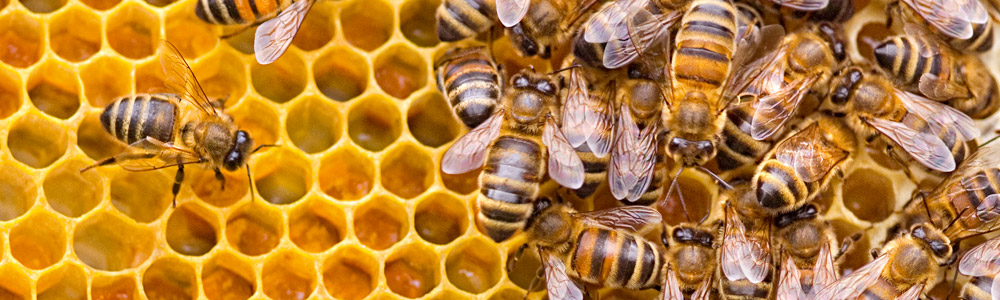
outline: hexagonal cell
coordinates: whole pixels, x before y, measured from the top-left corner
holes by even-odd
[[[274,204],[287,204],[296,202],[308,192],[311,186],[311,163],[297,152],[282,148],[278,148],[262,154],[257,161],[264,162],[255,164],[253,168],[254,181],[258,192],[263,199]]]
[[[323,268],[323,280],[327,293],[335,298],[345,300],[360,300],[368,296],[378,285],[379,278],[378,273],[379,262],[373,257],[369,251],[353,246],[345,246],[337,249],[326,261]]]
[[[404,247],[400,247],[386,258],[384,270],[386,284],[393,293],[410,298],[418,298],[432,291],[439,284],[440,279],[438,255],[429,247],[421,244],[409,244]]]
[[[217,207],[227,207],[248,196],[250,188],[249,180],[245,170],[239,170],[233,171],[221,170],[225,180],[225,187],[215,176],[214,170],[199,168],[193,168],[185,169],[185,181],[200,200]]]
[[[103,212],[87,218],[76,225],[73,235],[73,248],[76,255],[82,262],[95,269],[107,271],[119,271],[139,267],[152,253],[156,238],[151,229],[136,225],[108,212]]]
[[[31,279],[25,275],[23,271],[18,268],[11,265],[7,265],[0,272],[0,299],[6,299],[17,300],[15,299],[26,300],[31,299]]]
[[[523,299],[523,292],[516,289],[509,288],[505,288],[497,291],[490,296],[487,300],[512,300]]]
[[[286,128],[289,137],[298,148],[308,153],[316,153],[328,149],[340,139],[343,129],[341,114],[336,106],[329,102],[314,96],[310,96],[295,102],[287,111]]]
[[[478,190],[478,178],[482,170],[482,167],[476,169],[462,174],[447,174],[442,172],[438,166],[438,173],[440,174],[443,183],[446,188],[460,194],[466,195]],[[441,152],[442,157],[445,152]]]
[[[246,255],[255,256],[268,253],[278,245],[282,236],[284,227],[281,212],[266,205],[254,202],[237,209],[226,221],[225,232],[228,242],[234,249]]]
[[[192,66],[207,96],[212,100],[220,99],[225,101],[228,106],[234,104],[244,97],[247,88],[246,79],[246,67],[240,58],[238,54],[233,51],[223,50],[213,52],[208,56],[200,59],[197,65]],[[205,49],[201,51],[210,51],[212,48],[207,45],[197,45],[192,42],[189,46],[192,52],[196,52],[203,48]],[[199,20],[194,20],[190,22],[203,22]],[[185,54],[189,61],[193,59]],[[215,36],[211,35],[214,42]]]
[[[878,222],[883,220],[892,214],[895,208],[895,193],[892,182],[882,174],[868,168],[859,168],[846,176],[842,189],[843,200],[844,206],[860,219],[872,222]]]
[[[109,18],[107,22],[107,37],[110,47],[118,53],[125,57],[133,59],[140,59],[154,54],[159,44],[160,37],[159,16],[155,13],[146,9],[139,5],[135,4],[127,4],[114,12]]]
[[[408,143],[392,148],[380,162],[381,185],[389,191],[398,196],[408,199],[418,196],[425,191],[433,184],[434,178],[434,168],[435,166],[425,150]]]
[[[208,253],[218,242],[218,231],[220,230],[216,213],[212,210],[193,202],[188,202],[171,211],[170,217],[167,220],[165,231],[166,243],[176,252],[184,255],[199,256]]]
[[[5,119],[18,111],[22,104],[21,84],[21,80],[18,74],[12,70],[0,66],[0,98],[7,100],[0,102],[0,119]]]
[[[356,235],[360,243],[376,250],[383,250],[388,248],[404,238],[409,228],[409,222],[406,210],[403,206],[392,198],[384,196],[380,196],[368,200],[355,210],[353,218],[355,235]]]
[[[38,270],[46,268],[59,262],[63,257],[66,251],[66,224],[60,220],[44,212],[40,212],[31,215],[16,223],[9,233],[9,245],[12,256],[25,267]]]
[[[317,50],[332,40],[336,29],[336,23],[333,18],[334,12],[337,10],[332,2],[318,1],[314,5],[300,26],[300,28],[292,42],[297,48],[307,51]]]
[[[340,21],[346,40],[351,44],[366,51],[371,51],[388,41],[391,36],[393,29],[393,18],[385,17],[393,15],[392,7],[381,0],[370,1],[366,0],[354,0],[346,6],[341,8],[340,15]]]
[[[280,116],[270,103],[254,98],[247,98],[240,101],[237,105],[227,109],[227,113],[233,117],[234,123],[251,135],[256,145],[269,144],[275,144],[278,139],[280,128]],[[267,151],[265,147],[260,153],[264,153]]]
[[[191,7],[185,7],[171,11],[166,18],[166,22],[164,32],[167,40],[171,41],[185,58],[189,60],[197,58],[215,48],[219,40],[218,35],[212,31],[213,26],[197,18]],[[153,3],[156,2],[168,2],[160,0],[146,0],[154,5],[163,3]]]
[[[488,290],[499,282],[502,273],[501,269],[500,256],[494,243],[488,242],[484,239],[477,237],[463,241],[451,249],[447,256],[445,263],[445,270],[449,281],[461,290],[475,294],[479,294]]]
[[[104,180],[97,171],[80,172],[80,170],[90,164],[78,159],[73,159],[62,162],[49,171],[45,176],[43,183],[43,191],[48,205],[56,212],[72,218],[78,217],[95,208],[102,201],[104,194]]]
[[[197,286],[197,279],[194,266],[190,262],[174,257],[164,257],[156,260],[146,269],[142,276],[142,287],[147,298],[151,300],[172,300],[193,299],[197,298],[198,293]]]
[[[41,65],[33,70],[26,83],[26,88],[30,100],[37,109],[51,116],[62,119],[66,119],[72,116],[80,108],[79,90],[77,83],[79,79],[75,70],[67,65],[55,62],[50,62]]]
[[[305,64],[301,57],[293,51],[289,51],[284,54],[276,61],[267,65],[252,64],[251,69],[251,77],[254,88],[261,95],[272,101],[279,103],[283,103],[292,99],[303,91],[306,85],[308,79],[306,73],[301,71],[306,69]]]
[[[426,85],[428,76],[426,63],[420,54],[404,45],[397,45],[380,52],[374,61],[374,76],[377,83],[383,91],[392,96],[399,99],[405,99],[412,93]]]
[[[28,174],[21,169],[8,162],[0,162],[0,221],[10,221],[26,213],[34,204],[37,191],[37,186],[29,174]]]
[[[697,222],[710,212],[711,207],[715,202],[712,194],[704,183],[712,181],[705,181],[696,177],[695,173],[700,171],[689,169],[682,172],[673,191],[667,191],[673,179],[668,176],[661,185],[662,189],[661,199],[658,199],[656,207],[663,217],[665,223],[672,225],[676,225],[682,222]]]
[[[84,95],[91,106],[101,108],[105,107],[119,97],[127,96],[131,90],[131,76],[127,76],[132,72],[132,66],[124,60],[111,57],[99,57],[83,66],[80,71],[80,78],[83,85]],[[136,71],[137,75],[140,71]]]
[[[369,64],[366,58],[361,56],[347,47],[335,47],[315,60],[313,67],[313,77],[318,88],[326,97],[338,101],[347,101],[356,97],[364,92],[368,85]]]
[[[465,232],[469,223],[469,215],[462,201],[446,193],[439,192],[427,196],[418,203],[414,215],[414,227],[418,235],[425,240],[432,243],[441,245],[450,243]]]
[[[313,259],[309,257],[290,251],[283,251],[270,256],[264,264],[262,271],[262,290],[264,294],[272,299],[281,300],[289,299],[292,300],[299,300],[308,298],[315,289],[317,281],[315,274]]]
[[[432,147],[438,147],[447,143],[455,139],[461,131],[462,127],[454,115],[451,108],[439,92],[430,92],[421,96],[413,101],[408,108],[407,113],[407,123],[410,132],[421,144]]]
[[[63,126],[42,116],[35,114],[25,114],[11,126],[8,137],[7,144],[12,156],[17,160],[33,168],[44,168],[50,165],[62,156],[66,152],[68,138]]]
[[[159,59],[153,59],[146,63],[136,66],[134,73],[135,93],[166,93],[171,91],[165,87],[165,75],[161,66]]]
[[[79,0],[83,3],[97,10],[107,10],[112,8],[122,1],[120,0]]]
[[[348,117],[348,133],[354,142],[364,148],[370,151],[377,152],[382,150],[394,142],[399,136],[401,132],[401,118],[397,106],[380,96],[372,96],[361,100],[350,109]]]
[[[53,17],[49,22],[49,31],[50,47],[55,54],[69,61],[78,62],[85,60],[99,51],[102,45],[101,34],[101,24],[100,17],[91,11],[82,8],[78,6],[70,7],[67,11]]]
[[[112,299],[140,299],[138,287],[132,275],[110,276],[101,274],[95,277],[91,284],[91,299],[99,300]]]
[[[31,11],[35,13],[50,13],[55,11],[64,6],[67,2],[67,0],[20,0],[21,4],[26,8]]]
[[[242,300],[247,299],[255,293],[256,289],[255,272],[251,263],[231,253],[223,252],[213,257],[203,264],[201,275],[201,282],[206,298],[213,300]]]
[[[519,259],[516,256],[516,248],[511,248],[507,254],[506,264],[512,264],[512,267],[506,275],[510,281],[523,290],[526,290],[530,287],[531,281],[535,279],[538,275],[538,271],[542,266],[540,259],[538,255],[537,251],[524,251]],[[536,291],[544,288],[540,286],[536,286]],[[517,262],[511,262],[515,260]],[[544,278],[539,278],[540,280]]]
[[[127,147],[124,143],[119,141],[104,129],[99,120],[100,112],[93,112],[86,115],[78,126],[77,137],[77,146],[90,158],[96,161],[115,155],[124,151]]]
[[[442,1],[438,0],[411,0],[403,3],[399,13],[400,29],[406,39],[420,47],[431,47],[436,45],[440,42],[437,36],[436,26],[435,11]]]
[[[341,147],[323,158],[320,162],[318,178],[320,188],[326,194],[338,200],[357,200],[368,194],[374,186],[374,177],[375,169],[370,155],[362,153],[351,147]]]
[[[174,179],[172,175],[176,171],[172,168],[166,171],[138,172],[119,172],[112,178],[110,186],[110,196],[112,205],[119,211],[123,213],[128,217],[139,222],[147,223],[156,221],[172,203],[172,195],[171,190]]]
[[[869,252],[871,245],[868,234],[864,234],[865,229],[842,219],[835,219],[830,221],[833,227],[838,239],[842,240],[858,233],[863,233],[860,239],[854,242],[849,250],[841,260],[840,267],[843,273],[847,274],[851,271],[856,270],[871,260],[871,256]]]
[[[7,45],[0,50],[0,61],[17,68],[27,68],[40,60],[43,50],[42,42],[43,36],[43,25],[41,21],[19,10],[16,10],[0,18],[0,44]]]
[[[886,27],[886,24],[882,23],[871,22],[862,26],[856,37],[856,43],[858,54],[870,61],[875,61],[873,49],[883,42],[887,38],[893,35],[890,29]]]
[[[231,48],[236,50],[244,54],[253,54],[254,52],[253,44],[254,40],[255,30],[243,30],[243,31],[225,40],[225,41]]]
[[[342,241],[347,231],[346,218],[343,209],[318,198],[314,198],[292,210],[289,216],[289,236],[291,241],[300,248],[309,252],[323,252]]]
[[[87,300],[87,277],[82,267],[75,264],[65,264],[61,267],[57,268],[48,271],[42,274],[37,281],[37,299],[42,300],[58,300],[62,299],[73,300]]]

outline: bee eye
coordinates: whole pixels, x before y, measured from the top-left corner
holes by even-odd
[[[701,141],[697,143],[697,150],[701,153],[710,153],[714,152],[714,145],[712,142],[708,141]]]
[[[845,86],[841,85],[836,87],[834,91],[830,97],[831,101],[836,104],[841,105],[847,102],[849,97],[850,93],[849,89]]]
[[[677,152],[681,149],[685,147],[689,143],[685,140],[680,138],[672,138],[668,146],[668,149],[672,152],[676,153]]]
[[[931,244],[931,248],[934,253],[939,256],[943,256],[947,255],[950,249],[949,245],[939,242],[932,242]]]
[[[674,239],[680,241],[688,241],[692,239],[692,234],[689,230],[685,228],[681,228],[674,231]]]
[[[848,77],[849,81],[852,86],[855,85],[863,79],[863,73],[860,71],[856,69],[851,69],[853,70],[849,71]]]
[[[519,75],[516,75],[513,79],[513,83],[514,87],[521,88],[528,87],[530,84],[529,80],[523,76]]]
[[[542,81],[538,84],[537,88],[542,92],[546,94],[553,95],[555,94],[555,89],[553,85],[548,81]]]

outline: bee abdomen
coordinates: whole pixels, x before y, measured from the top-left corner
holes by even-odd
[[[786,207],[799,202],[805,199],[809,193],[807,185],[798,177],[794,169],[775,159],[764,160],[759,168],[753,179],[757,200],[763,207],[772,209]]]
[[[582,281],[594,284],[601,284],[606,287],[640,289],[648,288],[657,284],[658,272],[662,263],[661,258],[655,247],[648,242],[634,236],[602,228],[589,228],[580,232],[577,238],[577,244],[571,260],[571,267]]]
[[[942,69],[942,55],[934,55],[926,58],[920,54],[927,45],[923,44],[933,42],[931,41],[919,41],[906,37],[897,37],[891,40],[885,41],[874,49],[875,56],[878,63],[882,68],[891,72],[898,79],[907,84],[916,84],[922,74],[928,73],[941,76],[944,69]]]
[[[532,203],[537,196],[542,175],[543,162],[541,148],[538,144],[532,141],[510,136],[501,136],[495,142],[489,153],[485,167],[480,177],[481,195],[478,199],[479,213],[477,217],[486,234],[496,241],[504,241],[523,227],[531,212]]]
[[[258,3],[257,0],[198,0],[195,11],[196,15],[202,20],[209,23],[224,25],[249,24],[254,23],[259,20],[264,20],[276,16],[278,12],[291,4],[291,1],[283,0],[270,0],[262,1]]]
[[[444,72],[442,87],[452,106],[456,115],[470,128],[474,128],[490,117],[495,110],[500,93],[497,71],[486,57],[475,57],[474,58],[461,60],[445,65],[440,72]]]
[[[608,164],[610,160],[610,156],[606,156],[601,159],[592,153],[588,145],[585,143],[575,149],[583,164],[584,170],[584,184],[579,188],[574,190],[575,194],[582,199],[591,196],[603,182],[607,181],[607,176]]]
[[[981,23],[973,23],[973,35],[968,39],[960,39],[952,40],[951,45],[958,49],[964,49],[976,52],[986,52],[992,48],[993,40],[993,34],[992,23],[988,19],[987,22]]]
[[[722,131],[723,141],[720,145],[716,158],[720,170],[725,171],[736,169],[744,166],[753,164],[762,157],[771,146],[769,142],[756,140],[749,134],[751,115],[740,106],[727,110],[727,121]]]
[[[720,283],[722,291],[726,299],[740,300],[755,299],[769,299],[772,288],[772,278],[773,272],[769,272],[766,278],[762,282],[755,284],[746,279],[735,281],[724,280]]]
[[[969,300],[989,300],[993,299],[991,294],[994,278],[982,276],[971,277],[968,283],[965,284],[962,290],[960,299]]]
[[[439,39],[445,42],[451,42],[465,39],[486,31],[494,25],[496,17],[495,14],[495,9],[488,1],[482,0],[445,0],[438,8],[436,13],[437,19],[436,27]]]
[[[145,94],[123,97],[118,99],[106,107],[99,118],[104,129],[121,141],[131,144],[148,137],[164,142],[173,142],[175,135],[175,127],[179,120],[178,108],[174,102],[165,95],[156,95]]]
[[[720,87],[729,75],[730,60],[735,46],[734,39],[737,30],[734,9],[731,2],[719,0],[696,0],[684,16],[681,27],[677,34],[676,50],[673,59],[674,77],[696,87],[715,88]]]

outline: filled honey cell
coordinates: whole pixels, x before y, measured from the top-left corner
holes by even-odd
[[[253,54],[254,52],[253,44],[255,32],[255,30],[248,30],[250,29],[237,32],[232,32],[226,31],[226,34],[236,34],[228,38],[224,41],[232,48],[244,54]]]
[[[34,205],[37,191],[37,185],[29,175],[22,169],[8,161],[0,160],[0,221],[9,221],[18,217],[25,213]]]
[[[153,55],[158,47],[160,38],[159,17],[156,13],[148,10],[137,4],[127,4],[116,9],[109,18],[107,22],[107,39],[110,47],[122,56],[133,59],[140,59]]]
[[[379,262],[366,250],[353,246],[344,246],[339,248],[329,256],[322,270],[324,285],[327,293],[334,298],[342,300],[361,300],[368,296],[378,286],[379,278]]]
[[[886,26],[886,24],[882,23],[871,22],[862,26],[856,38],[857,49],[859,54],[866,59],[873,62],[875,61],[873,49],[883,42],[884,40],[892,35],[891,31]]]
[[[409,0],[402,4],[399,14],[400,30],[405,38],[419,47],[431,47],[436,45],[440,42],[437,37],[435,11],[440,4],[441,0]]]
[[[273,63],[266,65],[253,64],[250,69],[252,83],[255,90],[261,95],[268,99],[277,103],[285,103],[301,93],[305,87],[307,82],[306,73],[301,71],[306,69],[304,62],[300,56],[296,55],[294,51],[288,51]]]
[[[123,300],[138,299],[140,293],[135,278],[129,275],[119,276],[99,275],[92,281],[90,289],[92,300],[114,300],[121,299]]]
[[[345,213],[341,208],[319,198],[312,198],[292,210],[289,215],[289,238],[299,248],[308,252],[323,252],[341,242],[344,238],[347,229]]]
[[[279,114],[269,102],[255,98],[246,98],[226,109],[226,113],[233,117],[233,121],[239,128],[248,132],[254,140],[254,145],[276,145],[280,131],[280,118]],[[259,152],[252,155],[258,155],[270,151],[270,148],[262,148]],[[277,149],[292,146],[278,145]]]
[[[380,88],[388,94],[399,99],[404,99],[408,97],[415,91],[421,88],[427,84],[427,64],[421,56],[415,51],[409,47],[404,45],[394,45],[384,50],[374,59],[373,72],[376,81]]]
[[[219,41],[218,35],[213,30],[211,25],[199,19],[195,16],[193,6],[179,6],[167,15],[164,27],[165,39],[171,42],[180,52],[182,56],[188,60],[192,60],[201,56],[214,48]],[[241,73],[236,75],[241,79],[246,77]],[[164,1],[162,0],[151,0],[150,3]],[[208,86],[202,86],[208,89]]]
[[[81,2],[94,9],[102,11],[107,10],[113,8],[123,0],[80,0]]]
[[[867,168],[860,168],[848,175],[845,179],[842,189],[843,200],[844,206],[860,219],[871,222],[877,222],[883,220],[892,214],[896,205],[895,201],[896,197],[892,182],[882,174]]]
[[[466,209],[464,203],[460,200],[446,193],[438,192],[429,195],[420,200],[416,207],[414,215],[414,228],[417,234],[423,239],[432,243],[442,245],[450,243],[461,235],[467,230],[469,222],[469,213]]]
[[[12,70],[7,69],[5,66],[0,65],[0,98],[5,99],[5,101],[0,101],[0,119],[4,119],[15,113],[22,106],[22,96],[20,91],[21,87],[21,80],[18,74]]]
[[[31,280],[23,272],[12,265],[8,265],[0,269],[0,299],[23,300],[31,299]]]
[[[159,219],[172,203],[171,187],[174,181],[173,168],[166,171],[138,172],[119,172],[111,179],[110,190],[110,199],[114,208],[133,220],[144,223],[149,223]]]
[[[316,96],[310,96],[294,102],[287,112],[286,129],[289,137],[296,147],[308,153],[317,153],[327,149],[336,143],[341,138],[343,127],[343,121],[337,105]]]
[[[217,207],[227,207],[248,196],[250,192],[250,182],[245,170],[229,171],[222,171],[225,186],[216,178],[213,170],[197,167],[185,169],[185,181],[191,188],[198,199],[204,202]]]
[[[257,202],[251,202],[237,209],[227,220],[225,226],[225,233],[230,247],[246,255],[255,256],[270,253],[279,243],[281,238],[284,234],[282,215],[279,210]]]
[[[277,253],[270,255],[264,263],[262,270],[262,290],[265,295],[272,299],[279,300],[300,300],[309,298],[315,289],[317,283],[313,261],[310,257],[291,251],[282,251]]]
[[[256,277],[253,266],[246,260],[228,252],[221,252],[202,264],[201,277],[201,284],[206,298],[213,300],[244,300],[256,293]]]
[[[159,7],[164,7],[171,4],[176,2],[178,0],[143,0],[147,3],[154,6]]]
[[[354,46],[367,51],[372,51],[388,41],[393,31],[393,19],[385,17],[394,15],[392,8],[386,3],[381,0],[353,0],[340,10],[340,22],[347,42]]]
[[[198,256],[206,254],[214,248],[218,242],[218,238],[219,226],[217,217],[214,211],[199,204],[191,202],[188,202],[172,210],[167,220],[165,231],[165,238],[167,243],[171,249],[180,254],[192,256]]]
[[[336,31],[336,24],[333,13],[335,11],[333,3],[328,1],[316,1],[308,14],[300,26],[300,28],[292,42],[297,47],[302,50],[309,51],[317,50],[331,41]]]
[[[438,167],[438,172],[442,179],[443,185],[448,189],[454,192],[465,195],[465,194],[469,194],[475,191],[479,188],[478,183],[478,178],[483,168],[478,168],[469,172],[458,174],[447,174],[441,171],[440,167]],[[440,154],[443,155],[444,151]]]
[[[483,293],[498,283],[502,273],[500,256],[494,244],[480,237],[463,240],[452,247],[445,261],[445,269],[449,282],[464,291],[475,294]]]
[[[38,300],[87,300],[87,276],[82,267],[75,264],[69,263],[64,264],[60,267],[51,269],[41,274],[37,280],[36,291]]]
[[[45,176],[42,187],[48,206],[53,210],[68,217],[79,217],[95,208],[103,200],[105,183],[104,179],[95,171],[80,172],[81,169],[90,164],[78,159],[73,159],[61,162],[50,170]]]
[[[234,105],[242,98],[247,89],[245,64],[241,60],[236,52],[226,49],[219,51],[215,51],[210,54],[199,59],[199,63],[192,67],[201,85],[210,101],[222,100],[227,107]],[[212,50],[210,45],[198,45],[191,43],[192,52]],[[185,54],[190,64],[192,62],[192,58]],[[191,20],[191,22],[202,22],[199,20]]]
[[[366,59],[347,47],[334,47],[315,60],[313,64],[313,78],[321,93],[328,98],[341,102],[350,100],[360,95],[366,90],[368,82],[369,64]]]
[[[382,150],[394,142],[401,135],[401,117],[397,107],[393,103],[381,96],[370,96],[360,101],[350,108],[348,115],[348,133],[353,141],[361,147],[370,151],[377,152]]]
[[[402,144],[390,150],[382,159],[380,167],[381,181],[382,186],[387,190],[400,197],[408,199],[418,196],[429,188],[434,180],[434,164],[427,152],[420,148],[411,144]]]
[[[95,269],[107,271],[120,271],[137,267],[150,257],[152,253],[155,239],[154,233],[149,229],[124,220],[116,214],[102,212],[85,218],[77,224],[73,233],[73,248],[76,255],[83,263]]]
[[[399,247],[386,258],[384,269],[386,284],[393,293],[409,298],[415,298],[423,296],[432,291],[440,282],[440,277],[438,256],[430,247],[420,244],[410,244],[403,247]]]
[[[66,251],[66,226],[62,221],[46,212],[38,212],[29,215],[14,226],[9,233],[9,246],[11,254],[20,264],[28,268],[38,270],[52,266],[62,260]]]
[[[92,56],[100,50],[102,42],[101,35],[101,24],[99,16],[94,13],[79,6],[74,6],[55,16],[49,23],[49,31],[50,47],[55,54],[69,61],[78,62],[85,60]]]
[[[75,114],[80,105],[79,89],[78,85],[79,79],[75,70],[71,67],[62,63],[50,62],[35,68],[27,80],[26,87],[30,99],[35,108],[51,116],[61,119],[67,119]]]
[[[37,19],[21,11],[15,11],[0,17],[0,44],[5,45],[0,51],[0,61],[17,68],[26,68],[39,61],[44,50],[42,47],[43,31],[42,33],[43,24]]]
[[[259,195],[268,202],[275,204],[288,204],[296,202],[304,196],[310,188],[312,175],[310,163],[300,154],[285,148],[278,148],[260,155],[256,161],[267,163],[259,163],[254,165],[253,170],[254,181]]]
[[[378,196],[367,201],[356,209],[353,218],[353,228],[359,242],[364,245],[376,250],[383,250],[388,248],[400,241],[407,233],[409,227],[409,223],[407,213],[404,207],[394,199],[386,196]]]
[[[131,86],[130,77],[125,75],[132,73],[132,66],[126,62],[122,60],[109,57],[101,57],[93,60],[81,67],[80,74],[80,78],[83,85],[84,95],[90,105],[102,109],[119,97],[127,96],[131,90]]]
[[[197,285],[197,278],[193,264],[177,257],[164,257],[156,260],[148,267],[142,275],[142,287],[146,297],[150,300],[171,300],[196,299],[198,294]]]
[[[714,197],[705,183],[711,183],[711,181],[705,181],[701,178],[698,178],[693,174],[699,171],[688,169],[687,172],[682,172],[675,185],[672,190],[667,190],[671,186],[672,178],[668,177],[661,184],[663,191],[661,195],[662,199],[657,201],[656,207],[663,217],[665,223],[671,225],[676,225],[682,222],[692,222],[696,223],[708,214],[714,202]]]
[[[18,161],[34,168],[44,168],[50,165],[62,156],[66,151],[68,138],[63,126],[48,118],[37,114],[27,114],[14,121],[10,129],[7,142],[7,146],[12,156]]]
[[[81,122],[76,133],[77,139],[77,146],[91,159],[96,161],[102,159],[107,158],[122,152],[126,149],[126,145],[107,132],[100,123],[99,119],[100,111],[94,111],[85,116]]]
[[[21,4],[26,8],[31,11],[37,13],[50,13],[55,11],[64,6],[67,2],[67,0],[20,0]]]
[[[412,101],[407,111],[407,122],[409,131],[421,144],[432,147],[439,147],[455,139],[463,127],[454,116],[452,109],[441,94],[437,92],[428,92]]]
[[[357,200],[368,194],[373,189],[375,168],[370,156],[359,151],[352,147],[342,147],[327,155],[321,159],[318,176],[319,186],[324,193],[338,200]]]

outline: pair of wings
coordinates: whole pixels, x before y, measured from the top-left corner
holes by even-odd
[[[726,206],[724,235],[720,255],[720,265],[725,276],[729,281],[747,280],[752,283],[761,283],[771,271],[771,259],[769,241],[749,238],[742,219],[731,205]]]
[[[774,158],[779,161],[792,167],[800,178],[807,182],[819,181],[850,154],[847,150],[839,148],[828,141],[826,137],[828,133],[824,132],[817,122],[790,136],[781,141],[774,149]]]
[[[255,31],[254,46],[255,56],[258,63],[263,65],[272,63],[280,57],[289,47],[315,0],[297,0],[284,10],[277,16],[261,24]]]
[[[459,138],[447,151],[442,160],[442,172],[449,174],[458,174],[468,172],[480,167],[485,163],[490,145],[499,135],[504,122],[504,110],[500,109],[480,125]],[[569,188],[576,189],[583,185],[584,171],[582,162],[571,145],[566,140],[558,126],[551,118],[546,118],[542,135],[542,142],[548,152],[548,173],[551,178],[560,184]]]
[[[648,189],[654,176],[658,141],[657,136],[659,129],[659,122],[653,122],[642,129],[638,128],[628,105],[622,105],[619,110],[618,123],[615,130],[615,138],[611,155],[608,178],[610,191],[616,199],[626,199],[630,202],[637,201]]]
[[[657,5],[648,0],[617,0],[606,5],[592,15],[584,25],[584,40],[589,43],[606,43],[604,55],[602,59],[605,67],[611,69],[622,67],[633,61],[641,55],[654,48],[668,43],[670,34],[670,27],[683,16],[683,10],[677,10],[662,14],[654,14],[646,8],[651,5]]]
[[[970,39],[973,35],[975,26],[989,22],[990,17],[988,11],[979,0],[902,0],[902,3],[906,5],[912,9],[930,25],[946,36],[958,39]],[[992,26],[988,24],[984,26]]]
[[[1000,167],[1000,145],[989,143],[976,151],[959,166],[940,186],[930,197],[936,199],[960,199],[966,197],[968,193],[982,195],[982,199],[977,207],[962,211],[958,218],[975,218],[971,223],[981,225],[974,228],[967,228],[963,226],[951,226],[948,231],[959,230],[963,232],[954,233],[955,236],[962,237],[990,232],[1000,229],[1000,194],[991,186],[982,184],[982,182],[992,182],[987,178],[982,178]]]
[[[680,290],[680,285],[676,273],[671,266],[666,269],[666,271],[661,295],[660,300],[688,300]],[[710,277],[701,282],[701,283],[695,291],[690,297],[690,300],[709,300],[711,293],[710,294],[712,279]]]
[[[811,289],[808,294],[804,290],[801,283],[801,272],[791,257],[786,257],[785,261],[781,264],[779,276],[778,287],[776,294],[776,300],[812,299],[818,292],[836,281],[837,275],[834,263],[834,257],[830,243],[826,243],[821,247],[812,270],[813,274],[811,285]]]
[[[570,145],[576,148],[586,144],[587,148],[598,158],[606,157],[610,153],[613,139],[612,133],[615,125],[613,101],[614,87],[610,84],[593,91],[584,69],[574,68],[570,72],[569,88],[562,111],[562,128],[565,136]]]
[[[960,260],[958,270],[964,275],[974,277],[986,277],[997,278],[1000,273],[1000,238],[995,237],[969,250]],[[993,300],[1000,300],[1000,280],[993,279],[989,293]]]
[[[919,24],[913,23],[908,23],[903,26],[906,35],[905,39],[913,41],[916,49],[920,56],[926,59],[952,60],[962,54],[955,53],[948,44]],[[944,78],[932,73],[928,72],[921,75],[917,82],[916,90],[928,98],[939,101],[943,101],[958,98],[963,98],[970,97],[969,89],[961,84],[955,83],[953,79],[949,78]],[[957,74],[948,74],[949,77],[957,76]],[[947,68],[942,72],[950,72]]]
[[[880,276],[891,260],[890,256],[886,254],[882,254],[864,266],[845,276],[819,291],[813,299],[816,300],[832,300],[855,299],[861,296],[868,288],[878,284]],[[894,298],[897,300],[918,300],[925,286],[923,282],[910,287],[904,293]]]

